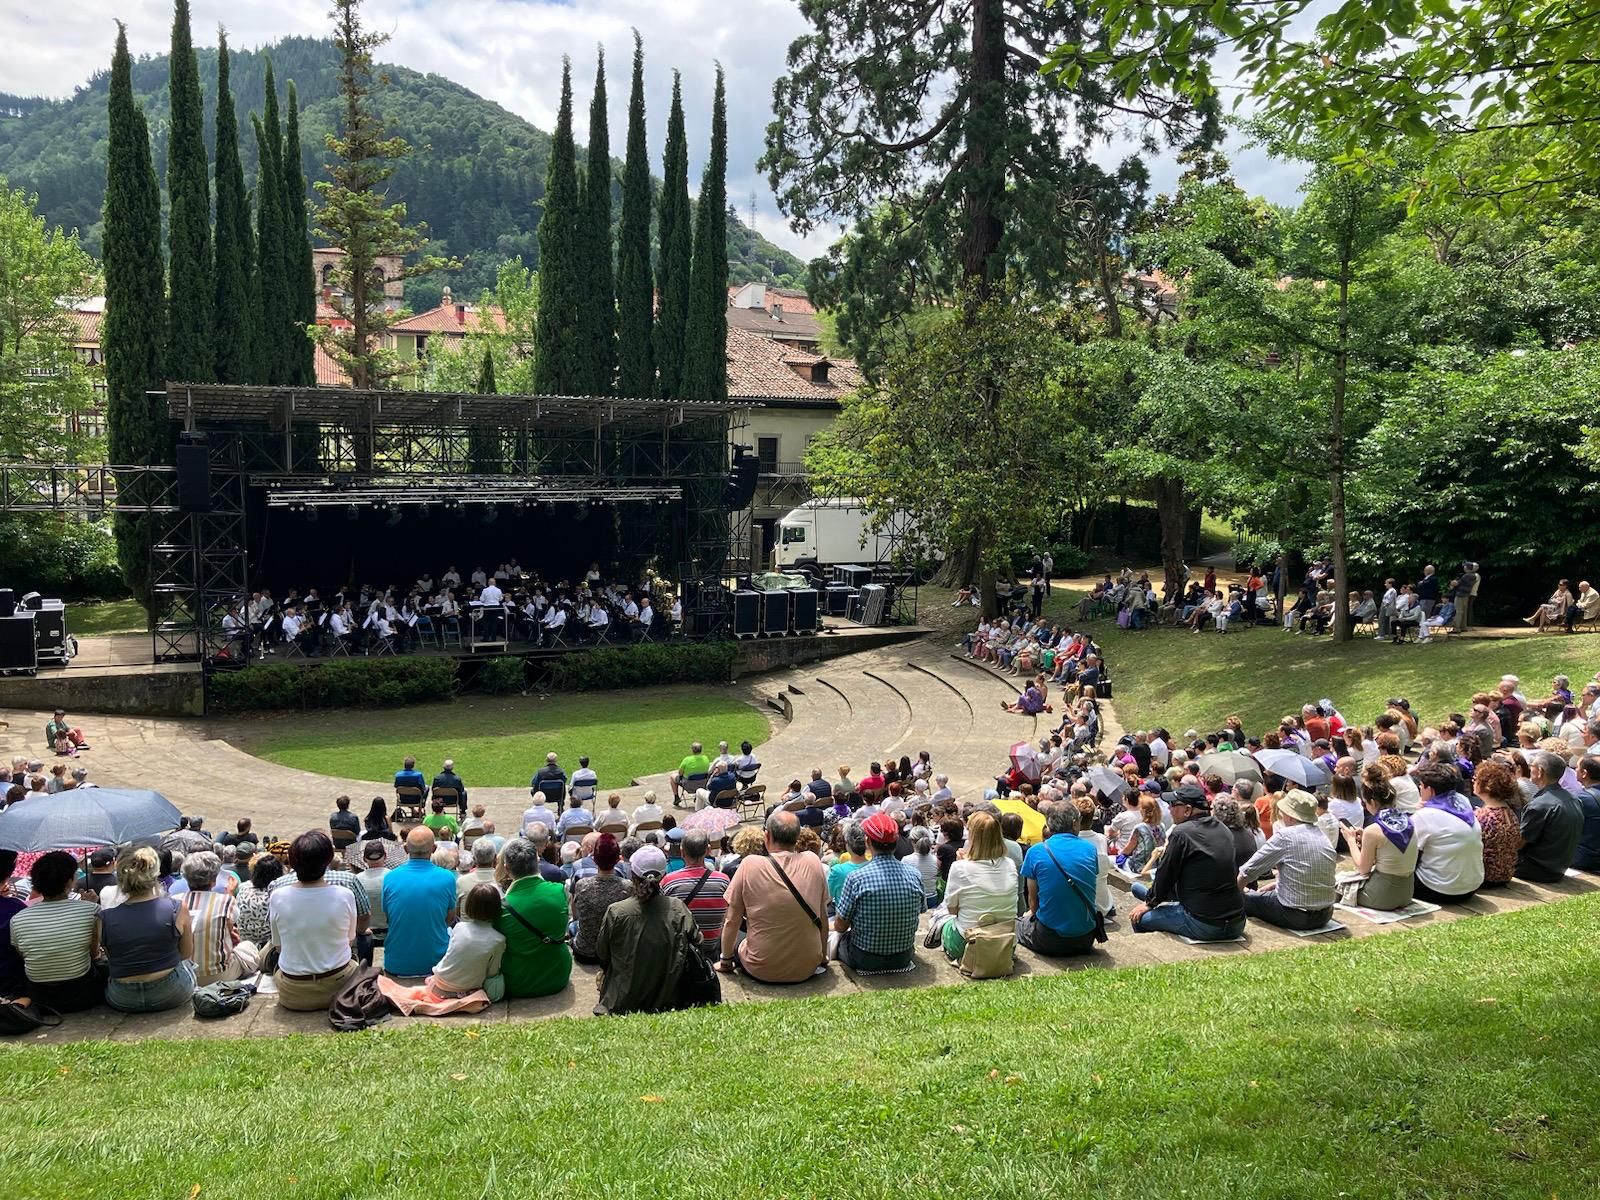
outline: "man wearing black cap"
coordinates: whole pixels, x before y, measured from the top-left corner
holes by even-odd
[[[1166,931],[1197,941],[1227,941],[1243,935],[1246,914],[1237,881],[1232,834],[1211,815],[1209,799],[1198,785],[1190,781],[1177,789],[1169,803],[1173,823],[1151,887],[1135,883],[1131,891],[1140,902],[1129,914],[1134,932]]]

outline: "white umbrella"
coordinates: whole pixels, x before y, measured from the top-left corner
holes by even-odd
[[[1087,770],[1086,775],[1099,793],[1109,798],[1114,798],[1129,790],[1129,786],[1122,775],[1103,765],[1095,765]]]
[[[1293,750],[1259,750],[1254,756],[1261,769],[1307,788],[1314,788],[1327,783],[1330,777],[1328,772],[1319,762],[1305,757]]]
[[[1198,764],[1203,774],[1215,773],[1230,787],[1241,779],[1262,783],[1261,770],[1256,760],[1241,751],[1208,753],[1199,757]]]
[[[178,809],[159,792],[94,787],[73,789],[55,794],[34,794],[0,811],[0,848],[26,852],[71,847],[113,847],[160,835],[177,827],[180,817]]]

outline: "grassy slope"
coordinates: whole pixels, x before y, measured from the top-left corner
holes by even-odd
[[[1289,952],[1163,966],[638,1018],[471,1028],[444,1024],[327,1040],[304,1036],[269,1042],[94,1043],[4,1051],[0,1091],[12,1114],[7,1192],[19,1197],[234,1195],[244,1175],[275,1196],[845,1196],[1363,1197],[1467,1200],[1592,1195],[1600,1153],[1593,1122],[1600,1044],[1593,1036],[1592,997],[1600,983],[1600,898],[1588,897],[1516,914]]]
[[[144,609],[134,599],[124,599],[68,605],[68,627],[73,636],[80,638],[114,633],[145,632],[148,628],[148,619]]]
[[[590,755],[603,787],[625,787],[634,777],[674,769],[694,739],[713,747],[718,740],[764,742],[771,732],[766,718],[755,708],[726,692],[708,688],[675,688],[629,694],[563,695],[546,699],[469,697],[446,705],[244,721],[228,730],[229,740],[251,753],[275,762],[327,775],[388,782],[406,754],[416,755],[420,768],[431,774],[445,757],[453,757],[468,786],[525,786],[549,750],[557,752],[570,772],[580,754]]]

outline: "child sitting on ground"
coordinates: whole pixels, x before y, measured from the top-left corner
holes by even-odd
[[[442,997],[456,997],[482,989],[491,1001],[497,1002],[504,997],[504,981],[500,970],[507,938],[495,927],[502,910],[501,893],[492,884],[483,883],[472,888],[463,907],[463,918],[452,929],[448,949],[427,980],[429,989]]]

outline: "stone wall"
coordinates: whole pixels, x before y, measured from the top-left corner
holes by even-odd
[[[794,666],[912,641],[926,635],[928,631],[920,628],[885,628],[872,631],[845,635],[820,635],[797,637],[743,639],[738,642],[734,668],[735,678]]]
[[[174,669],[169,667],[140,669],[118,668],[111,672],[72,669],[40,672],[36,677],[16,676],[0,678],[0,709],[50,711],[59,706],[73,713],[92,712],[165,717],[201,716],[203,708],[202,683],[198,666]]]

